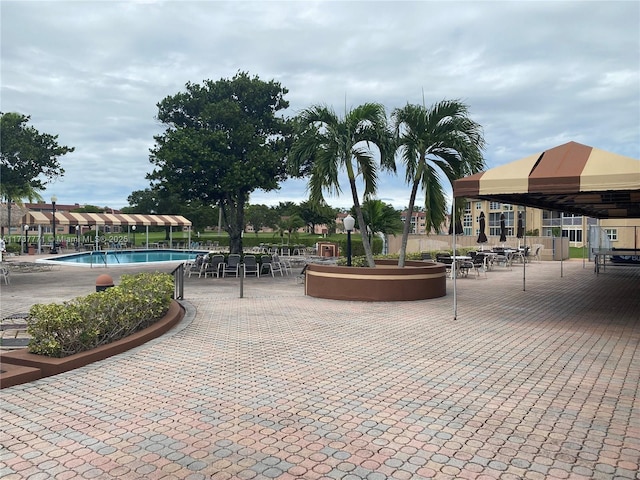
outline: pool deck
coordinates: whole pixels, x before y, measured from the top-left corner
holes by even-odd
[[[185,290],[187,315],[180,325],[164,336],[125,353],[64,374],[1,390],[0,475],[3,479],[296,479],[612,479],[640,479],[640,268],[608,269],[596,277],[591,263],[564,261],[561,278],[559,261],[526,265],[526,292],[522,287],[522,266],[497,267],[485,277],[457,279],[458,319],[453,321],[453,281],[448,279],[448,296],[434,300],[385,303],[344,302],[305,297],[304,286],[293,277],[246,278],[241,299],[239,279],[186,278]],[[121,274],[158,269],[151,266],[108,268],[57,267],[49,272],[11,273],[11,285],[0,285],[1,317],[28,310],[31,304],[65,300],[94,291],[96,276],[107,272],[118,283]]]

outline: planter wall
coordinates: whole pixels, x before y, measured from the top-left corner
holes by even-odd
[[[29,353],[26,348],[0,354],[0,389],[32,381],[37,379],[62,373],[109,357],[126,351],[130,349],[141,345],[152,339],[157,338],[171,329],[184,317],[184,309],[178,302],[174,300],[165,316],[157,322],[150,326],[123,339],[87,351],[61,358],[55,358]]]
[[[422,300],[446,296],[446,272],[443,264],[414,261],[407,261],[404,268],[398,268],[396,260],[376,260],[377,268],[339,266],[331,265],[309,264],[305,271],[305,293],[313,297],[340,300],[367,301],[403,301]]]

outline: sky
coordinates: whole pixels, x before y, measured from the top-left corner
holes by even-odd
[[[634,1],[265,1],[1,1],[0,111],[31,115],[31,124],[41,132],[58,135],[58,143],[76,148],[59,160],[66,173],[40,193],[47,202],[54,193],[59,204],[84,204],[122,208],[133,191],[149,188],[149,150],[165,127],[156,120],[158,101],[186,90],[184,84],[231,78],[241,70],[266,81],[275,80],[290,91],[285,97],[291,104],[284,114],[291,117],[313,104],[326,104],[340,114],[365,102],[381,102],[389,113],[407,103],[431,105],[443,100],[459,99],[469,106],[471,118],[482,125],[487,146],[484,153],[488,169],[572,141],[634,158],[640,158],[640,2]],[[298,203],[307,199],[306,180],[288,180],[275,192],[254,191],[250,203],[273,205],[289,201]],[[408,204],[409,191],[400,168],[398,176],[381,175],[377,197],[399,209]],[[326,197],[332,207],[349,208],[353,203],[346,183],[341,197]]]

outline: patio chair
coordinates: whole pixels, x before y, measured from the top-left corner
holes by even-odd
[[[264,255],[261,260],[261,266],[260,271],[261,273],[266,270],[267,273],[271,273],[272,277],[275,277],[275,273],[279,272],[283,277],[284,275],[282,269],[282,264],[278,262],[273,262],[273,255]]]
[[[10,277],[9,279],[10,274],[9,269],[5,267],[0,267],[0,275],[1,273],[3,280],[4,278],[5,285],[8,285],[10,282]]]
[[[198,255],[193,262],[186,262],[185,267],[188,271],[188,277],[190,278],[193,273],[198,273],[199,277],[202,272],[201,272],[203,265],[205,262],[205,257],[202,255]]]
[[[535,260],[536,262],[540,262],[541,260],[541,251],[543,247],[544,246],[537,244],[539,245],[534,245],[535,249],[533,254],[532,257],[532,261]]]
[[[446,271],[448,274],[451,273],[452,266],[453,264],[453,260],[449,254],[445,254],[437,253],[436,256],[436,262],[445,264]]]
[[[225,277],[229,274],[234,273],[236,278],[239,274],[239,266],[241,262],[241,254],[230,254],[227,259],[227,262],[223,264],[222,271],[222,276]]]
[[[292,273],[292,267],[291,263],[289,259],[281,258],[280,256],[276,255],[272,255],[272,262],[276,264],[279,264],[282,271],[288,275]]]
[[[245,255],[243,261],[243,276],[245,277],[248,275],[254,274],[256,277],[260,277],[260,271],[255,255]]]
[[[476,274],[476,278],[480,278],[480,272],[483,271],[486,279],[487,277],[488,263],[490,258],[491,257],[480,252],[479,252],[473,257],[472,264],[472,268]]]
[[[224,260],[224,255],[216,254],[214,255],[210,255],[206,265],[204,274],[206,279],[208,275],[220,277],[221,268],[224,268],[225,261]]]

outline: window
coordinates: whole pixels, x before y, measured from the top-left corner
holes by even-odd
[[[482,202],[475,202],[475,206],[476,210],[481,210],[482,208]]]
[[[617,241],[617,229],[604,229],[605,233],[609,239],[609,240],[613,241]]]
[[[489,207],[490,210],[501,210],[501,204],[497,202],[490,202]]]
[[[563,237],[567,237],[568,236],[570,242],[582,242],[582,230],[580,229],[571,229],[569,230],[563,230]]]
[[[502,206],[503,210],[508,211],[513,211],[513,205],[509,204],[503,204]]]

